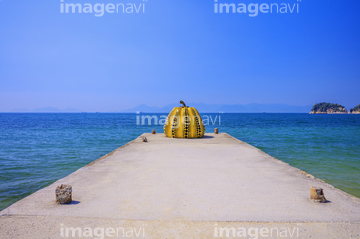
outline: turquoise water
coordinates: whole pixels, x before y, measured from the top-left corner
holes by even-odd
[[[136,125],[136,114],[107,114],[103,113],[55,114],[30,114],[1,113],[0,121],[0,210],[28,195],[75,171],[79,168],[117,148],[145,132],[150,132],[154,127],[157,132],[162,132],[162,125]],[[206,126],[206,132],[212,132],[215,127],[219,128],[220,132],[226,132],[260,149],[273,156],[307,172],[355,196],[360,197],[360,115],[320,115],[298,114],[221,114],[221,124],[219,125],[219,114],[209,114],[213,120],[217,117],[216,124]],[[154,114],[159,116],[164,114]]]

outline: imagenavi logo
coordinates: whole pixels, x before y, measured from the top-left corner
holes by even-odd
[[[227,13],[232,14],[238,13],[239,14],[245,14],[251,17],[257,17],[260,13],[264,14],[273,13],[287,14],[300,13],[300,6],[301,0],[295,0],[291,3],[251,3],[245,4],[247,3],[241,3],[227,2],[227,0],[214,0],[214,13],[219,14]]]
[[[60,0],[60,13],[67,14],[92,14],[96,17],[101,17],[107,14],[145,14],[145,7],[147,0],[133,0],[137,2],[129,2],[107,3],[96,3],[98,2],[92,3],[76,3],[65,0]]]

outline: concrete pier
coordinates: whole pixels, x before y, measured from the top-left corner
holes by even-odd
[[[92,238],[287,238],[360,238],[360,199],[352,196],[283,162],[272,157],[258,149],[223,133],[217,134],[206,134],[204,138],[196,139],[177,139],[167,138],[162,134],[150,134],[142,134],[149,140],[145,143],[139,138],[48,186],[21,200],[0,212],[0,238],[65,238],[77,238],[91,232]],[[71,184],[73,189],[73,202],[68,205],[55,204],[55,188],[61,184]],[[322,188],[328,203],[316,203],[309,200],[311,186]],[[75,232],[68,227],[77,228]]]

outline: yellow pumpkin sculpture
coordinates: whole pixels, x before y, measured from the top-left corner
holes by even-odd
[[[181,101],[179,102],[184,105],[180,107],[174,107],[168,116],[165,123],[164,128],[164,132],[167,137],[178,138],[200,138],[204,136],[205,131],[205,127],[203,123],[202,119],[198,111],[194,107],[190,107],[186,106],[184,102]]]

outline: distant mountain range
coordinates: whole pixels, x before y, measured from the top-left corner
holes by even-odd
[[[312,106],[310,105],[302,106],[282,104],[245,104],[247,105],[237,104],[232,105],[226,104],[209,104],[195,103],[191,103],[187,106],[195,107],[198,111],[206,113],[212,113],[212,112],[216,113],[220,112],[227,113],[265,113],[263,112],[270,113],[310,113]],[[123,112],[132,112],[155,113],[167,113],[171,111],[174,107],[181,106],[178,104],[170,104],[166,106],[162,107],[151,107],[143,104],[133,108],[127,110]]]
[[[82,111],[74,108],[59,109],[54,107],[46,107],[44,108],[38,108],[31,110],[25,108],[21,109],[17,109],[13,110],[13,112],[17,112],[32,113],[78,113]]]
[[[213,104],[193,103],[189,103],[188,106],[195,107],[199,112],[206,113],[216,113],[220,112],[227,113],[289,113],[309,113],[313,107],[310,105],[302,106],[282,104],[232,104],[234,105],[226,104]],[[168,113],[175,107],[181,106],[177,103],[173,103],[175,104],[170,104],[163,107],[154,107],[143,104],[137,106],[133,108],[126,110],[114,112],[112,113],[134,113],[138,112],[147,113]],[[83,110],[72,108],[61,109],[53,107],[46,107],[44,108],[37,108],[32,110],[26,109],[16,109],[12,112],[45,113],[79,113]]]

